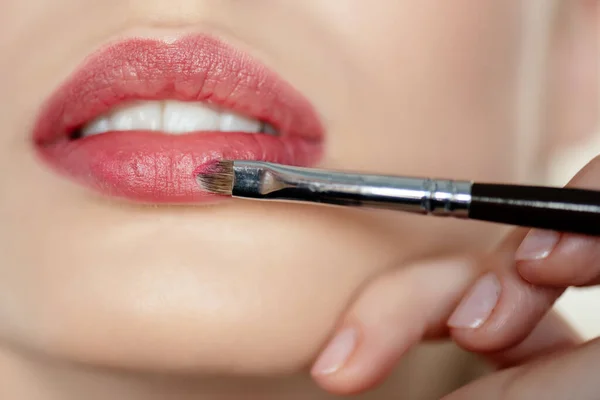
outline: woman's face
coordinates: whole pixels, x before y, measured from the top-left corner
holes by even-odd
[[[205,161],[227,155],[308,164],[338,169],[381,173],[504,181],[522,178],[521,111],[532,105],[520,102],[522,49],[522,1],[329,1],[318,0],[292,1],[106,0],[101,2],[74,0],[3,0],[0,9],[0,102],[0,335],[7,344],[52,356],[98,365],[161,370],[267,373],[299,369],[309,362],[358,288],[381,271],[417,257],[467,249],[478,250],[496,238],[496,230],[482,225],[381,212],[244,201],[212,202],[193,185],[193,171]],[[216,113],[196,99],[226,112],[234,110],[253,118],[235,132],[188,133],[192,131],[224,129],[220,121],[211,129],[202,127]],[[245,132],[256,129],[258,119],[272,124],[282,136]],[[71,139],[66,136],[79,128],[88,134],[93,120],[100,134]],[[124,108],[139,99],[138,109]],[[115,108],[123,112],[118,123]]]

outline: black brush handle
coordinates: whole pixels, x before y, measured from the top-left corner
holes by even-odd
[[[566,188],[538,187],[495,184],[474,183],[471,190],[472,199],[469,210],[469,218],[473,219],[528,227],[598,236],[600,235],[600,191]]]

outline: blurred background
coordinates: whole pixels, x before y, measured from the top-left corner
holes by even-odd
[[[557,307],[573,325],[589,339],[600,335],[600,286],[588,289],[570,289],[558,302]],[[600,153],[600,132],[592,137],[589,141],[581,143],[554,156],[551,171],[551,178],[554,184],[559,185],[564,185],[586,164],[593,158]]]

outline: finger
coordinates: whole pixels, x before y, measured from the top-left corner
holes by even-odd
[[[393,270],[381,276],[367,286],[347,312],[335,334],[313,366],[312,373],[315,380],[325,389],[336,394],[351,394],[369,389],[381,382],[391,371],[393,367],[407,350],[427,335],[435,336],[447,333],[446,321],[462,294],[477,275],[476,262],[469,259],[461,260],[455,260],[421,263]]]
[[[502,366],[517,364],[528,358],[578,344],[580,340],[570,327],[556,314],[548,312],[554,302],[562,293],[561,289],[534,286],[522,279],[515,269],[514,254],[525,232],[517,229],[507,238],[496,252],[486,259],[480,269],[489,268],[490,271],[481,276],[466,294],[448,321],[453,339],[462,347],[468,350],[483,353],[491,361]]]
[[[519,365],[539,357],[570,349],[583,342],[581,337],[556,311],[550,311],[535,327],[531,333],[521,342],[513,346],[503,350],[486,354],[487,359],[500,368],[507,368],[512,366]]]
[[[600,391],[600,381],[597,376],[597,368],[600,361],[600,340],[596,340],[573,350],[538,360],[534,363],[512,369],[505,370],[491,375],[464,387],[442,400],[466,400],[475,399],[498,400],[528,400],[533,399],[556,400],[574,399],[581,400],[596,400]]]
[[[600,238],[571,234],[563,234],[547,231],[532,230],[524,241],[516,255],[518,271],[524,279],[533,284],[558,287],[600,285]]]
[[[519,248],[516,254],[518,271],[526,280],[534,284],[560,287],[592,285],[600,284],[600,238],[571,234],[562,234],[540,230],[532,230]],[[600,189],[600,158],[598,156],[579,172],[567,186],[591,189]]]
[[[487,353],[491,359],[503,365],[509,365],[521,362],[525,359],[560,348],[572,346],[580,342],[580,338],[560,319],[551,323],[554,327],[532,331],[545,315],[557,299],[569,285],[593,284],[597,282],[600,262],[600,247],[597,239],[575,235],[562,235],[546,232],[532,231],[523,242],[525,230],[518,230],[509,236],[489,263],[492,272],[485,278],[476,283],[461,303],[449,321],[455,341],[467,349]],[[587,188],[594,187],[594,176],[600,173],[600,159],[595,159],[574,178],[570,185]]]

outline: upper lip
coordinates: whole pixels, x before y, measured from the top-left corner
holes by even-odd
[[[207,162],[217,158],[258,159],[295,164],[308,164],[316,161],[323,135],[321,124],[311,104],[284,80],[253,59],[212,37],[204,36],[187,36],[173,43],[152,39],[135,39],[115,44],[93,55],[51,96],[39,116],[34,134],[34,140],[43,158],[60,171],[83,183],[105,192],[144,201],[175,202],[201,200],[206,196],[193,186],[193,163]],[[279,137],[256,134],[215,132],[186,136],[157,135],[146,132],[131,132],[91,137],[72,142],[68,136],[86,123],[124,101],[171,99],[186,101],[201,101],[219,106],[271,124],[281,133]],[[170,181],[148,187],[150,180],[158,180],[157,174]],[[161,170],[148,171],[152,165],[164,164],[166,160],[172,160],[172,165],[163,165]],[[151,176],[143,177],[144,169]],[[182,164],[182,157],[190,158]],[[133,161],[136,171],[131,171]]]

